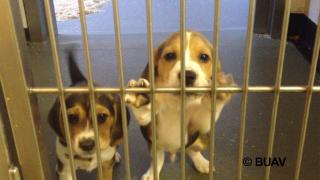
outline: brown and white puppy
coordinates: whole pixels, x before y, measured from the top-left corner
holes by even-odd
[[[209,173],[209,161],[200,153],[207,148],[210,128],[211,110],[211,97],[210,93],[188,93],[186,96],[186,130],[187,134],[185,135],[186,141],[187,153],[191,158],[196,169],[202,173]],[[218,62],[218,74],[212,75],[212,69],[213,57],[212,52],[213,48],[210,42],[200,33],[188,31],[186,34],[185,69],[185,82],[187,87],[207,87],[211,85],[213,76],[217,76],[219,86],[235,84],[231,75],[225,75],[222,71],[220,62]],[[164,152],[169,152],[172,156],[178,151],[181,146],[180,137],[180,98],[179,93],[157,93],[155,96],[155,107],[157,130],[157,171],[158,177],[164,162]],[[155,75],[155,83],[156,87],[180,87],[181,68],[180,47],[180,37],[179,33],[175,33],[162,43],[154,53]],[[139,93],[134,95],[133,93],[126,96],[126,101],[130,106],[137,120],[141,127],[142,132],[148,143],[150,149],[152,146],[151,133],[152,135],[151,122],[150,100],[148,95]],[[225,104],[231,99],[231,93],[217,93],[216,114],[215,120],[217,120]],[[128,87],[149,87],[148,66],[147,65],[138,81],[132,80],[128,83]],[[141,180],[154,180],[152,162],[146,173],[142,176]]]
[[[71,94],[66,96],[65,100],[71,139],[71,145],[74,155],[75,169],[80,169],[88,171],[91,171],[97,167],[97,159],[95,149],[96,145],[92,119],[88,94]],[[113,165],[120,160],[120,156],[117,152],[117,148],[121,144],[123,135],[122,132],[122,123],[120,99],[117,95],[105,94],[96,94],[95,100],[96,104],[95,105],[97,116],[102,163],[103,173],[104,179],[111,180],[112,178]],[[69,159],[69,155],[66,140],[66,135],[64,128],[62,114],[59,99],[57,99],[50,111],[48,121],[51,126],[57,135],[56,144],[56,152],[58,161],[57,168],[57,172],[60,180],[72,180]],[[72,86],[87,86],[87,82],[75,63],[72,51],[69,52],[69,70],[72,82]],[[129,124],[129,114],[127,108],[127,120]]]

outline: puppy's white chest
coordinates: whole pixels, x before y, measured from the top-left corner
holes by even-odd
[[[75,161],[76,165],[79,169],[82,169],[87,171],[91,171],[96,168],[97,168],[98,164],[98,162],[96,154],[94,154],[91,159],[91,161],[83,160],[77,160]],[[105,150],[101,151],[101,158],[102,162],[107,161],[113,158],[114,155],[116,151],[117,150],[113,147],[111,147]]]
[[[160,113],[158,117],[159,117],[157,125],[158,145],[159,147],[170,150],[175,150],[179,148],[180,146],[180,122],[176,121],[180,118],[176,115],[179,113],[165,114],[167,113]]]
[[[88,171],[91,171],[96,168],[98,163],[96,154],[95,153],[93,154],[88,156],[82,155],[84,156],[75,155],[74,161],[76,170],[77,169],[80,169]],[[57,156],[61,162],[65,165],[69,165],[68,148],[62,145],[61,144],[57,138],[56,145],[56,150]],[[107,149],[103,150],[101,150],[101,158],[102,162],[110,160],[113,158],[116,152],[116,148],[114,147],[108,147]]]
[[[176,151],[180,148],[181,144],[181,123],[180,112],[180,108],[168,108],[158,113],[157,130],[157,135],[158,139],[157,146],[163,149],[165,149],[169,151]],[[188,115],[185,120],[185,123],[188,124]],[[187,135],[186,133],[185,138],[186,144],[187,142]]]

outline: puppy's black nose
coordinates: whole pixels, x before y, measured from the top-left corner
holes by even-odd
[[[186,86],[193,86],[197,78],[197,76],[195,72],[190,70],[186,70],[185,73],[185,78]],[[181,73],[178,74],[179,80],[181,77]]]
[[[80,148],[85,151],[89,151],[93,150],[93,149],[95,145],[95,141],[92,139],[83,139],[85,140],[81,140],[79,144]]]

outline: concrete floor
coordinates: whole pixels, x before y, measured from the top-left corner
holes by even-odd
[[[274,157],[286,157],[287,161],[285,167],[272,168],[271,179],[278,180],[278,179],[289,180],[293,178],[305,98],[305,94],[289,93],[282,93],[280,99],[274,149]],[[223,68],[226,73],[232,73],[237,83],[242,84],[242,70],[244,61],[247,7],[248,1],[236,0],[222,0],[222,7],[220,49]],[[144,0],[135,0],[131,1],[119,1],[121,24],[124,70],[126,83],[129,79],[138,78],[147,61],[145,10]],[[95,81],[99,84],[105,86],[117,86],[117,69],[116,52],[113,32],[112,9],[110,5],[106,5],[102,13],[94,14],[87,16],[91,55]],[[216,127],[215,155],[216,179],[228,180],[236,179],[238,152],[241,104],[241,94],[236,94],[231,102],[223,111]],[[273,96],[271,93],[250,93],[248,101],[248,111],[246,127],[244,156],[248,156],[253,158],[266,156]],[[275,75],[278,56],[279,41],[259,36],[255,36],[253,41],[251,70],[250,75],[250,85],[274,85]],[[312,180],[319,179],[320,159],[320,116],[319,112],[320,102],[320,94],[314,94],[311,109],[302,166],[301,180]],[[164,1],[154,1],[154,42],[156,46],[171,32],[179,29],[179,20],[178,1],[162,0]],[[55,86],[54,73],[49,44],[30,44],[30,62],[36,86]],[[65,85],[69,85],[70,81],[68,75],[63,49],[72,45],[77,44],[75,48],[78,58],[78,63],[81,69],[86,73],[81,42],[79,20],[58,23],[60,36],[58,37],[61,50],[62,71]],[[147,145],[142,137],[137,123],[132,119],[129,129],[130,157],[131,161],[131,174],[133,180],[139,179],[149,165],[150,159],[147,154]],[[309,71],[309,64],[293,45],[288,42],[285,60],[283,81],[282,85],[306,85]],[[212,40],[212,27],[213,6],[212,2],[204,1],[187,1],[187,27],[203,32],[208,38]],[[52,171],[54,171],[55,159],[54,134],[46,122],[48,111],[54,101],[55,95],[38,95],[43,131],[47,138]],[[167,162],[161,174],[161,179],[170,180],[178,180],[179,172],[179,160],[174,163]],[[243,167],[243,176],[245,180],[256,180],[263,179],[265,167]],[[187,158],[186,170],[188,179],[193,180],[207,179],[207,176],[199,174],[193,167],[189,159]],[[124,179],[124,160],[115,168],[114,179]],[[79,180],[94,179],[94,173],[88,174],[80,171],[78,175]],[[320,85],[320,77],[317,75],[316,84]]]
[[[271,179],[293,179],[301,121],[303,113],[304,94],[291,93],[283,93],[280,98],[279,115],[277,123],[274,151],[274,156],[287,157],[286,167],[272,168]],[[230,104],[224,109],[216,128],[216,143],[215,154],[216,178],[224,180],[235,179],[237,166],[239,135],[239,125],[241,108],[241,94],[236,94]],[[268,93],[250,93],[248,103],[248,115],[246,127],[245,148],[244,155],[249,157],[266,156],[266,150],[267,146],[273,95]],[[250,82],[251,85],[270,85],[274,83],[279,41],[254,36]],[[91,53],[92,61],[95,72],[95,81],[104,86],[117,86],[115,49],[112,40],[114,36],[102,35],[90,36],[91,44]],[[302,167],[301,180],[319,179],[320,157],[320,148],[319,144],[320,132],[319,115],[320,94],[314,94],[311,109]],[[225,72],[232,73],[237,83],[241,85],[242,67],[244,60],[245,38],[245,31],[222,31],[221,36],[221,42],[220,46],[223,68]],[[140,72],[147,61],[147,53],[145,35],[123,35],[123,53],[126,81],[132,78],[138,78]],[[30,46],[32,54],[31,62],[36,85],[41,86],[51,86],[55,84],[52,61],[49,61],[50,51],[46,44],[34,44]],[[136,123],[133,119],[129,129],[130,154],[132,179],[138,179],[147,168],[149,164],[149,159],[146,144],[143,139]],[[288,43],[285,61],[283,85],[305,85],[309,70],[309,64],[293,45]],[[46,123],[46,118],[48,111],[54,99],[54,95],[39,95],[39,102],[43,125],[43,131],[47,135],[52,164],[52,170],[54,170],[55,159],[54,154],[54,135]],[[178,178],[179,166],[178,161],[174,163],[166,163],[161,174],[162,179],[174,180]],[[244,179],[262,179],[265,171],[264,167],[244,167]],[[59,38],[62,49],[82,40],[79,36],[60,35]],[[188,159],[186,167],[188,179],[206,179],[205,175],[198,174]],[[123,179],[124,173],[123,161],[115,169],[115,179]],[[74,49],[79,57],[78,62],[84,73],[85,69],[81,46]],[[70,84],[63,52],[61,54],[65,84]],[[155,45],[167,35],[165,34],[155,34]],[[79,179],[93,178],[93,174],[79,173]],[[320,79],[317,75],[316,85],[320,83]],[[212,33],[204,32],[210,38]]]

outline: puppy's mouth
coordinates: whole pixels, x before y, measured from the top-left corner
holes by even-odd
[[[94,149],[90,151],[80,151],[82,152],[77,155],[84,156],[91,156],[95,155],[95,149]]]
[[[87,161],[91,161],[95,154],[93,152],[91,155],[79,154],[77,154],[77,153],[73,155],[74,159],[77,160]],[[69,158],[69,154],[65,154],[66,157]]]

